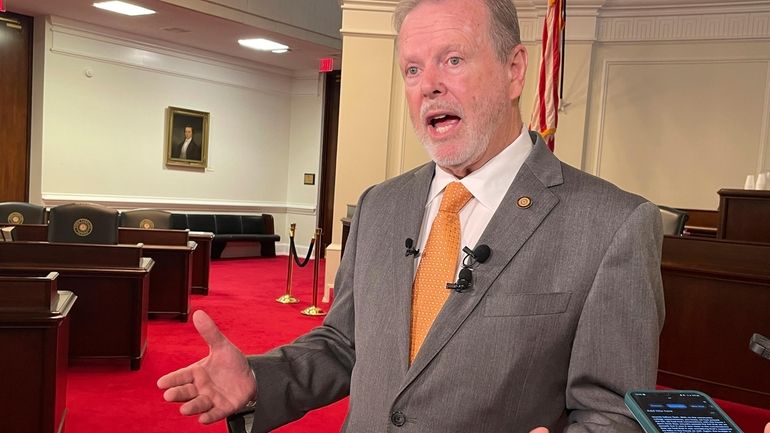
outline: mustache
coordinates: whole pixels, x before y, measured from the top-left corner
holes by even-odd
[[[445,101],[438,101],[437,100],[424,102],[421,106],[420,111],[420,117],[424,119],[428,112],[435,111],[442,111],[452,113],[460,117],[464,117],[463,108],[458,105]]]

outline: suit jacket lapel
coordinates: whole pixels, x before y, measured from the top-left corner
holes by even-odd
[[[538,135],[534,148],[515,178],[505,197],[480,238],[478,244],[487,244],[491,250],[490,258],[484,263],[477,265],[474,271],[474,284],[472,290],[464,293],[452,293],[434,323],[410,369],[401,390],[405,389],[431,361],[473,311],[502,271],[557,204],[560,199],[547,188],[563,183],[560,163],[547,148]],[[528,197],[531,202],[529,206],[522,206],[518,199]]]
[[[397,218],[398,224],[394,228],[395,242],[392,255],[394,274],[394,288],[397,308],[395,314],[400,315],[395,322],[403,324],[398,331],[398,339],[399,357],[402,361],[402,372],[405,376],[409,363],[412,287],[414,276],[415,256],[405,256],[405,240],[410,237],[414,242],[414,248],[417,247],[419,233],[424,215],[427,197],[436,167],[432,162],[415,171],[410,182],[405,183],[399,196],[404,198],[404,203],[397,211],[403,213],[402,218]]]

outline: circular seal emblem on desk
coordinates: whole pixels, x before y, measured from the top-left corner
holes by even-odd
[[[76,235],[83,237],[87,236],[91,233],[93,229],[93,225],[91,221],[85,218],[80,219],[76,220],[73,226],[73,230]]]
[[[22,224],[24,220],[24,218],[22,214],[18,212],[13,212],[8,215],[7,221],[8,219],[8,223],[15,224]]]
[[[145,229],[154,229],[155,227],[154,223],[152,220],[148,219],[142,219],[139,224],[140,228]]]

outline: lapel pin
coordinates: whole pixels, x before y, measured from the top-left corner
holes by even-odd
[[[531,198],[526,196],[523,196],[517,199],[517,206],[523,209],[529,208],[532,204],[532,202]]]

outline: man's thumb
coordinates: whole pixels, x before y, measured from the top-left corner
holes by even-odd
[[[198,310],[193,313],[193,322],[196,329],[205,341],[212,349],[228,342],[227,338],[221,333],[215,323],[203,310]]]

